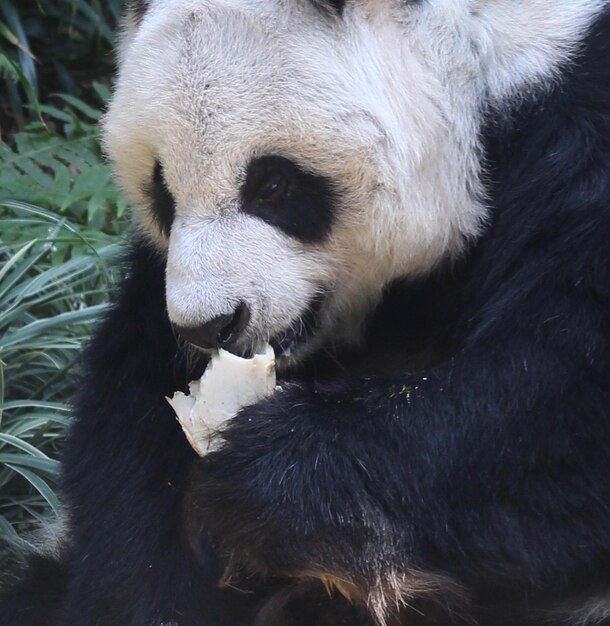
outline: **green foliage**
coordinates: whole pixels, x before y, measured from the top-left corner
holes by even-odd
[[[58,456],[70,418],[70,404],[78,378],[78,358],[116,280],[116,258],[119,236],[126,227],[125,206],[100,150],[98,123],[109,94],[107,84],[112,65],[111,47],[122,0],[0,0],[0,564],[8,553],[18,554],[28,547],[29,531],[41,520],[49,518],[58,507],[56,487]]]
[[[112,70],[113,57],[111,53],[118,21],[124,0],[0,0],[0,79],[4,76],[4,85],[7,96],[0,111],[0,126],[5,132],[13,120],[21,127],[28,119],[33,119],[38,113],[37,102],[47,102],[51,93],[60,92],[89,99],[92,83],[108,76]]]
[[[54,106],[40,105],[41,114],[54,123],[32,122],[12,136],[12,145],[0,143],[0,199],[18,199],[45,206],[69,217],[77,222],[112,233],[118,233],[126,206],[112,179],[110,167],[103,159],[100,152],[98,124],[101,113],[72,96],[62,96],[65,106],[61,109]],[[107,97],[105,89],[98,85],[97,89],[102,96]]]
[[[52,212],[25,203],[0,201],[2,229],[0,249],[0,540],[6,548],[22,549],[26,543],[22,534],[51,510],[56,511],[58,506],[54,491],[57,472],[56,458],[70,414],[69,401],[73,394],[76,377],[75,366],[83,345],[106,302],[114,277],[109,263],[119,250],[112,236],[79,226]]]

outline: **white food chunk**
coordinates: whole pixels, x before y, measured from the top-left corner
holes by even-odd
[[[172,398],[166,398],[174,410],[191,447],[201,456],[216,449],[220,441],[218,432],[226,422],[236,415],[243,407],[254,404],[274,393],[276,384],[274,348],[267,344],[263,354],[256,354],[250,359],[243,358],[221,349],[212,358],[200,380],[189,383],[189,395],[179,392],[174,393]]]

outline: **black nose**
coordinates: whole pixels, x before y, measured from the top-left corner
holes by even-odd
[[[233,313],[221,315],[216,317],[202,325],[194,327],[187,327],[174,325],[175,331],[186,341],[200,348],[210,349],[222,347],[227,348],[234,344],[239,338],[248,323],[250,316],[249,309],[245,303],[240,303]]]

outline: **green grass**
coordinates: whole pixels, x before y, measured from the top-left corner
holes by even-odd
[[[57,485],[58,459],[71,418],[70,402],[78,382],[79,356],[117,280],[115,263],[125,225],[125,204],[112,179],[110,168],[101,154],[98,123],[109,94],[109,77],[112,66],[112,47],[121,0],[0,0],[0,563],[7,554],[21,554],[29,545],[29,532],[43,520],[52,519],[58,507]]]

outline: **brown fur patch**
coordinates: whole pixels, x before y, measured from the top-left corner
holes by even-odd
[[[393,572],[378,577],[373,583],[362,578],[357,579],[343,573],[320,571],[313,569],[290,574],[290,578],[297,581],[290,597],[310,590],[315,583],[321,584],[331,598],[336,592],[350,603],[366,607],[379,626],[397,626],[403,623],[404,614],[410,610],[418,611],[411,604],[422,599],[435,604],[448,614],[458,615],[464,620],[469,614],[469,602],[464,589],[448,577],[439,574],[410,570],[403,572]]]

